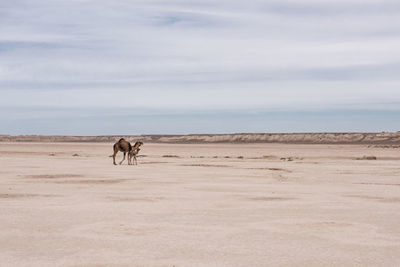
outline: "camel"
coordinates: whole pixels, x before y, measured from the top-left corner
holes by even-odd
[[[135,150],[132,149],[129,153],[128,156],[128,163],[129,161],[128,165],[131,161],[132,159],[132,165],[135,165],[135,161],[137,166],[137,157],[136,157],[140,150],[140,148],[138,148]]]
[[[129,142],[122,138],[117,142],[113,145],[114,152],[112,156],[113,158],[113,164],[116,165],[117,165],[115,161],[116,154],[120,151],[124,153],[124,154],[122,161],[118,164],[121,165],[125,159],[126,155],[126,153],[130,153],[133,151],[137,150],[143,143],[139,141],[135,143],[133,147],[132,146]],[[130,166],[130,155],[128,154],[128,163]]]

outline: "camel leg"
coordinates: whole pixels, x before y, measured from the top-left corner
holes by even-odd
[[[135,166],[136,165],[137,165],[137,159],[135,155],[133,161]],[[136,164],[135,163],[136,161]]]
[[[115,158],[118,151],[114,151],[113,156],[113,164],[116,165],[117,165],[115,161]]]
[[[121,165],[125,159],[126,155],[126,152],[124,152],[124,155],[122,161],[118,164]]]
[[[131,163],[131,159],[132,157],[130,153],[128,153],[128,165],[133,165]]]

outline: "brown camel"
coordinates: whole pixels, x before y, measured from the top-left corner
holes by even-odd
[[[136,157],[140,150],[140,148],[138,148],[135,150],[132,149],[129,153],[128,156],[128,162],[130,163],[132,159],[132,163],[130,164],[135,165],[135,161],[137,166],[137,157]]]
[[[125,159],[126,155],[127,154],[125,153],[130,153],[132,150],[134,151],[140,147],[143,143],[139,141],[135,143],[133,147],[132,146],[129,142],[122,138],[117,142],[115,143],[113,147],[114,151],[113,156],[113,164],[116,165],[117,165],[115,161],[116,154],[120,151],[124,153],[124,156],[122,160],[119,164],[121,165]],[[128,163],[130,166],[130,158],[129,154],[128,155]]]

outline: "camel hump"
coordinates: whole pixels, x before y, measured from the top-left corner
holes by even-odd
[[[126,139],[122,138],[117,142],[126,141],[124,140]]]

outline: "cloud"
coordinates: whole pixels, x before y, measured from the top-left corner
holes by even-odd
[[[28,116],[28,108],[58,108],[69,109],[72,115],[76,108],[126,109],[159,112],[210,112],[226,110],[256,111],[277,110],[344,109],[365,108],[378,110],[385,109],[400,109],[398,87],[400,83],[400,4],[393,0],[345,0],[219,1],[131,1],[51,0],[38,1],[16,0],[0,3],[0,82],[1,106],[8,109],[19,108]]]

